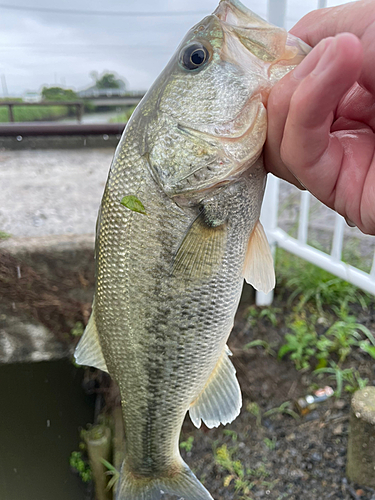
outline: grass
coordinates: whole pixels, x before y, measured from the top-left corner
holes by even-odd
[[[3,231],[0,230],[0,240],[4,240],[9,239],[12,235]]]
[[[278,352],[279,359],[282,359],[285,355],[289,354],[290,358],[294,363],[297,370],[310,369],[312,364],[318,369],[327,367],[330,362],[337,363],[340,367],[351,353],[353,348],[359,349],[368,354],[375,359],[375,337],[368,328],[359,322],[356,316],[350,313],[347,305],[343,304],[340,308],[332,307],[335,313],[334,320],[330,326],[322,334],[318,335],[316,328],[317,316],[312,314],[308,318],[304,312],[300,313],[295,313],[294,320],[290,322],[288,326],[292,333],[285,334],[285,342],[280,348]]]
[[[126,123],[130,118],[136,107],[137,106],[133,106],[121,114],[119,114],[115,117],[110,119],[110,123]]]
[[[351,393],[365,386],[368,382],[367,378],[362,378],[358,370],[346,363],[355,351],[369,356],[375,359],[375,336],[358,318],[359,307],[363,310],[368,310],[369,305],[373,302],[373,297],[347,282],[313,265],[278,248],[277,253],[276,264],[279,287],[284,295],[288,295],[288,306],[291,310],[283,317],[276,308],[266,308],[264,315],[259,308],[253,311],[248,310],[248,321],[262,317],[268,320],[273,326],[284,321],[289,330],[285,335],[283,344],[279,348],[277,357],[281,360],[288,357],[294,364],[297,370],[315,370],[314,374],[320,376],[325,375],[335,381],[336,385],[335,393],[338,398],[343,391]],[[347,256],[359,267],[361,258],[357,246],[352,246]],[[244,347],[262,346],[267,354],[271,354],[269,344],[264,340],[256,340]]]
[[[315,370],[314,374],[324,374],[329,375],[329,378],[333,379],[336,383],[335,396],[338,398],[342,395],[343,386],[346,392],[353,393],[357,390],[364,388],[368,382],[368,378],[364,379],[360,377],[359,371],[353,368],[341,369],[336,363],[332,363],[330,367],[326,367]],[[345,387],[344,385],[345,381],[346,382]]]
[[[54,120],[68,115],[68,107],[64,106],[20,106],[16,105],[18,106],[13,107],[13,114],[15,122],[24,122],[46,120]],[[9,115],[8,108],[4,106],[0,106],[0,122],[5,123],[9,122]]]
[[[353,285],[341,279],[314,265],[286,252],[282,249],[278,249],[276,255],[276,273],[279,283],[286,289],[293,290],[290,295],[288,301],[289,305],[296,304],[297,309],[302,309],[308,301],[312,303],[319,313],[324,315],[324,310],[323,306],[333,306],[340,307],[344,301],[347,304],[358,304],[363,308],[367,308],[372,299],[370,295],[362,291]]]

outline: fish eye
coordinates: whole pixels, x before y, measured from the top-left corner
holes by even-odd
[[[203,66],[209,59],[209,53],[206,47],[199,43],[194,43],[183,49],[181,56],[181,60],[182,64],[186,69],[190,70],[194,70]]]

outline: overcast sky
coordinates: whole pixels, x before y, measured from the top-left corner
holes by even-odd
[[[7,0],[0,4],[1,25],[0,36],[0,73],[1,77],[0,97],[4,96],[4,81],[10,96],[21,95],[26,91],[39,91],[43,85],[62,85],[78,90],[91,84],[90,72],[96,71],[100,74],[105,71],[115,72],[127,81],[129,89],[142,90],[148,88],[163,68],[188,29],[216,8],[218,0],[112,0],[108,2],[97,0],[66,0],[58,3],[48,0]],[[317,8],[318,0],[289,0],[286,17],[287,28],[291,27],[300,18],[309,11]],[[242,0],[245,5],[263,17],[267,18],[267,0]],[[130,17],[119,14],[123,12],[160,13],[164,16]],[[349,0],[328,0],[328,6],[345,3]],[[48,9],[59,9],[76,12],[49,12]],[[92,11],[101,11],[101,15],[91,15]],[[185,12],[185,15],[169,15],[176,12]],[[105,15],[104,12],[118,12],[114,15]]]

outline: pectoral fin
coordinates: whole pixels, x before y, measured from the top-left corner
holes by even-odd
[[[206,223],[204,212],[201,212],[190,227],[175,256],[172,273],[177,276],[189,277],[193,279],[201,279],[211,277],[219,268],[226,248],[227,232],[227,226],[225,222],[223,224],[214,226]]]
[[[268,241],[261,223],[258,221],[249,239],[244,266],[244,277],[247,283],[251,284],[256,289],[265,293],[267,293],[273,289],[275,285],[275,277],[273,259]]]
[[[189,410],[190,417],[195,426],[199,429],[202,419],[208,428],[217,427],[221,424],[224,425],[233,421],[239,415],[242,402],[241,391],[236,376],[235,368],[229,359],[230,350],[226,347],[207,383],[205,388],[191,406]]]
[[[77,364],[81,365],[90,366],[97,368],[108,373],[108,371],[102,351],[94,318],[94,304],[92,313],[83,335],[76,348],[74,355]]]

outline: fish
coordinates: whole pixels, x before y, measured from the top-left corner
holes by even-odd
[[[242,404],[240,388],[227,344],[240,298],[244,280],[266,293],[274,287],[275,279],[271,251],[259,219],[266,177],[262,156],[267,127],[267,97],[273,85],[300,62],[309,50],[308,46],[282,29],[269,24],[235,0],[222,0],[216,10],[192,28],[184,38],[169,62],[136,109],[128,123],[114,155],[98,215],[96,239],[96,282],[92,313],[75,353],[76,363],[96,367],[109,373],[119,386],[125,431],[125,456],[116,493],[116,500],[158,500],[164,492],[190,500],[212,500],[211,496],[182,459],[179,452],[179,435],[187,411],[196,428],[203,423],[210,428],[231,422],[238,416]]]

